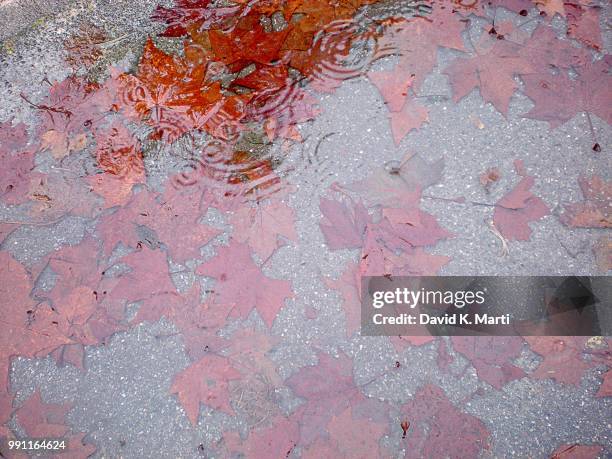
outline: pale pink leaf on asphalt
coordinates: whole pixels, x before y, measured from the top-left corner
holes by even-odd
[[[65,424],[64,418],[67,412],[71,409],[70,405],[47,404],[43,402],[39,390],[33,393],[16,412],[17,420],[31,438],[50,437],[61,437],[67,432],[68,428]]]
[[[598,363],[593,361],[588,361],[583,358],[583,351],[587,338],[580,336],[525,336],[524,339],[530,346],[532,351],[542,356],[543,358],[538,367],[530,376],[536,379],[546,379],[551,378],[558,382],[578,386],[585,372]]]
[[[579,177],[578,182],[584,197],[584,201],[565,205],[565,212],[560,216],[560,221],[566,225],[571,227],[588,228],[612,228],[612,181],[608,181],[597,175],[590,177]]]
[[[532,231],[528,224],[549,214],[549,209],[543,200],[533,194],[530,190],[535,182],[533,177],[527,176],[522,179],[516,187],[496,203],[493,219],[496,227],[504,237],[509,240],[528,240]]]
[[[408,420],[410,424],[403,444],[406,458],[418,458],[429,457],[433,458],[450,457],[464,458],[471,457],[478,457],[480,453],[488,449],[490,442],[490,435],[484,423],[474,416],[461,412],[450,402],[442,390],[436,386],[429,384],[419,390],[414,397],[400,408],[402,419]]]
[[[285,300],[294,296],[290,281],[273,279],[264,275],[260,268],[252,261],[251,252],[246,244],[233,242],[227,247],[219,247],[217,255],[212,259],[200,265],[196,270],[196,274],[215,278],[217,282],[214,287],[215,302],[235,305],[231,313],[231,317],[246,317],[255,308],[270,328],[277,314],[284,305]]]
[[[286,383],[298,397],[305,399],[306,403],[304,407],[300,427],[301,441],[306,445],[313,443],[318,437],[325,436],[327,431],[326,426],[333,416],[341,413],[358,402],[363,401],[364,397],[353,381],[353,365],[351,359],[344,354],[340,354],[339,358],[334,358],[326,354],[318,354],[319,361],[317,365],[304,367],[287,379]]]
[[[479,378],[496,388],[500,389],[508,382],[525,377],[525,372],[509,362],[518,358],[522,350],[524,342],[520,337],[484,336],[453,336],[451,340],[454,349],[468,358],[476,370]]]
[[[327,243],[331,250],[345,249],[350,248],[357,248],[362,247],[365,230],[367,225],[370,220],[367,210],[361,202],[349,206],[346,202],[336,201],[324,198],[321,198],[320,207],[324,219],[319,225]]]
[[[449,76],[451,86],[453,90],[453,100],[457,102],[477,88],[478,88],[484,101],[492,103],[498,111],[507,117],[510,99],[518,87],[518,83],[513,79],[517,75],[533,73],[533,66],[519,54],[520,46],[504,40],[499,40],[489,47],[487,43],[489,39],[487,31],[475,45],[476,54],[471,57],[456,59],[442,72]]]
[[[347,337],[353,336],[351,335],[360,328],[361,320],[361,314],[360,275],[358,267],[355,263],[349,263],[341,275],[338,279],[323,279],[328,287],[338,291],[342,297],[345,316]]]
[[[391,71],[387,71],[369,72],[367,75],[371,82],[376,86],[384,100],[390,112],[397,112],[401,111],[408,95],[408,90],[412,83],[414,76],[407,75],[398,68]]]
[[[200,403],[229,414],[235,414],[230,404],[229,387],[230,381],[241,378],[241,373],[233,367],[227,358],[214,355],[207,355],[197,362],[192,364],[176,376],[171,387],[171,393],[176,393],[192,424],[197,425],[200,409]]]
[[[379,167],[364,179],[350,184],[347,188],[352,191],[358,193],[370,205],[380,205],[386,207],[404,208],[411,206],[418,206],[421,196],[421,191],[441,180],[444,167],[444,160],[430,161],[423,160],[419,154],[407,153],[398,163],[394,169]]]
[[[609,72],[612,59],[609,55],[602,59],[576,68],[576,78],[570,78],[565,71],[554,74],[547,72],[534,73],[522,76],[525,85],[524,92],[536,104],[524,117],[549,122],[551,128],[555,128],[567,122],[583,111],[597,116],[608,123],[612,124],[612,95],[608,88],[612,85],[612,77]]]
[[[294,415],[288,418],[281,417],[274,419],[272,425],[257,430],[251,431],[246,440],[242,441],[239,435],[233,432],[224,434],[224,439],[228,450],[235,453],[239,452],[246,458],[280,458],[287,457],[299,441],[299,427]]]
[[[294,224],[295,218],[295,213],[288,205],[281,201],[275,200],[265,204],[259,204],[255,207],[243,206],[234,213],[230,220],[235,229],[231,236],[240,242],[249,244],[253,250],[262,260],[266,260],[280,246],[279,236],[295,241],[297,237]]]
[[[330,440],[338,450],[342,456],[358,459],[366,459],[379,457],[379,441],[386,430],[386,425],[376,423],[366,419],[355,417],[351,408],[348,408],[341,413],[333,417],[330,422],[328,428]]]
[[[405,136],[411,131],[420,128],[423,124],[429,120],[428,115],[428,110],[422,105],[418,103],[412,98],[408,98],[405,102],[402,109],[396,112],[390,112],[388,116],[390,120],[392,133],[395,145],[399,145]]]

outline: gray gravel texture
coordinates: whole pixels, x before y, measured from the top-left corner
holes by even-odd
[[[407,347],[399,356],[386,338],[346,337],[340,295],[326,287],[323,277],[337,278],[357,251],[328,251],[319,228],[319,199],[332,183],[349,184],[411,150],[430,160],[445,158],[443,180],[426,191],[429,196],[443,198],[463,196],[469,201],[495,203],[519,181],[512,162],[522,158],[530,175],[536,177],[535,191],[554,213],[530,225],[533,231],[530,241],[511,243],[508,256],[500,257],[500,242],[485,223],[493,217],[490,207],[425,198],[422,206],[455,236],[440,243],[430,252],[450,256],[452,260],[441,272],[446,275],[596,274],[591,246],[605,231],[593,229],[572,229],[561,225],[555,215],[565,203],[582,200],[577,181],[578,175],[597,173],[610,179],[610,150],[612,131],[606,123],[593,116],[594,128],[603,151],[594,153],[586,117],[581,115],[551,132],[546,123],[520,117],[534,105],[520,93],[513,97],[507,119],[482,100],[477,90],[455,105],[450,99],[450,87],[441,70],[456,53],[440,49],[438,67],[423,85],[421,102],[429,109],[429,123],[406,136],[398,148],[392,142],[386,108],[376,89],[364,78],[348,81],[332,95],[319,96],[323,114],[299,129],[308,140],[286,160],[288,177],[297,190],[287,200],[296,213],[297,240],[279,249],[263,269],[269,277],[292,280],[295,296],[279,313],[271,332],[281,340],[271,355],[283,379],[316,360],[315,352],[345,353],[354,359],[356,383],[363,383],[388,369],[390,362],[401,361],[401,369],[366,386],[366,396],[399,404],[408,401],[420,387],[429,382],[439,385],[457,406],[469,398],[463,409],[482,420],[493,435],[490,457],[545,457],[561,443],[596,443],[606,446],[605,455],[612,454],[612,399],[593,399],[604,368],[591,369],[578,387],[524,378],[496,390],[479,379],[469,361],[451,351],[456,361],[445,373],[438,368],[436,346],[447,344],[446,340],[418,347]],[[192,427],[176,397],[168,392],[174,376],[189,363],[173,324],[163,320],[155,324],[143,324],[112,337],[107,346],[87,348],[84,373],[70,366],[58,367],[52,359],[15,359],[10,382],[19,404],[38,388],[46,402],[73,403],[67,422],[97,447],[94,457],[214,457],[223,431],[234,428],[246,436],[249,426],[244,416],[230,416],[203,407],[197,427]],[[44,94],[43,77],[60,81],[71,72],[63,61],[63,42],[82,21],[98,23],[113,37],[122,37],[118,48],[108,52],[126,68],[134,64],[146,36],[160,30],[148,19],[156,1],[62,1],[54,2],[0,1],[0,118],[34,124],[34,111],[18,97],[23,90],[36,100]],[[66,245],[76,244],[94,227],[92,222],[73,216],[46,227],[23,226],[0,246],[28,267],[36,263],[43,255]],[[196,282],[208,282],[193,273],[195,263],[172,264],[173,280],[182,292]],[[221,214],[210,212],[205,221],[227,231],[203,250],[203,259],[214,254],[215,246],[226,244],[232,230]],[[147,167],[152,183],[182,166],[175,158],[162,158]],[[502,179],[487,195],[478,181],[479,174],[493,165],[502,171]],[[401,454],[399,411],[392,414],[385,443]],[[301,402],[287,389],[276,391],[276,403],[288,413]],[[303,153],[312,155],[318,140],[329,133],[312,165],[304,165]],[[527,369],[536,367],[539,357],[526,349],[520,363]],[[255,312],[248,319],[235,324],[235,328],[264,325]],[[2,219],[20,218],[13,208],[0,207]],[[40,280],[36,288],[48,289],[53,283],[53,272]],[[318,310],[317,319],[305,321],[306,308]],[[556,18],[554,25],[561,34],[564,22]],[[377,63],[381,68],[393,64],[389,61]],[[509,13],[505,15],[516,22],[517,16]],[[300,456],[297,448],[290,457]]]

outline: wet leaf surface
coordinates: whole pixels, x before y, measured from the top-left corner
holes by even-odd
[[[181,0],[156,7],[151,17],[161,36],[142,37],[134,67],[115,61],[93,81],[91,66],[103,66],[114,39],[103,24],[90,24],[70,33],[62,56],[74,72],[59,81],[44,80],[36,91],[20,94],[25,115],[0,121],[0,328],[0,436],[66,437],[73,457],[89,457],[104,441],[69,424],[71,404],[45,403],[39,389],[18,401],[9,374],[18,358],[52,358],[55,365],[88,374],[87,351],[101,348],[114,338],[161,322],[173,327],[168,336],[178,336],[187,359],[164,389],[181,406],[186,425],[219,432],[215,441],[199,439],[194,454],[227,457],[472,457],[495,454],[496,429],[468,406],[479,397],[510,392],[526,381],[551,383],[558,387],[589,385],[590,399],[610,397],[610,353],[605,338],[600,350],[590,350],[586,337],[456,337],[412,336],[381,338],[393,358],[363,376],[361,348],[370,344],[360,334],[361,276],[438,275],[451,263],[448,241],[472,237],[457,223],[483,209],[491,230],[509,250],[552,228],[604,230],[610,227],[610,185],[604,172],[577,168],[583,201],[564,203],[547,185],[549,178],[530,172],[538,158],[515,162],[516,175],[509,174],[501,158],[472,171],[445,169],[444,152],[413,147],[412,139],[428,130],[439,105],[463,104],[474,95],[495,115],[543,121],[541,137],[587,119],[579,134],[591,156],[609,153],[602,127],[612,121],[609,66],[599,23],[605,8],[586,1],[522,0],[418,2],[407,16],[377,0],[294,0],[238,1]],[[318,138],[307,127],[327,116],[328,101],[356,80],[369,86],[388,130],[375,144],[395,145],[397,159],[383,164],[377,148],[370,148],[368,162],[357,166],[347,159],[343,167],[356,172],[352,181],[338,180],[324,169],[330,156],[342,158],[343,138],[334,125]],[[25,236],[35,248],[37,229],[61,232],[59,224],[73,217],[83,221],[82,237],[73,242],[53,242],[41,257],[21,257],[13,246]],[[574,443],[565,435],[546,451],[551,458],[598,457],[603,446]],[[600,232],[592,249],[601,272],[610,270],[610,239]],[[427,353],[440,374],[423,376],[409,365],[412,352]],[[474,374],[467,394],[449,389],[460,365]],[[444,196],[446,177],[462,175],[466,196]],[[375,391],[396,378],[404,391],[378,401]],[[298,191],[310,194],[314,209],[308,217],[293,198]],[[434,78],[448,79],[450,94],[427,94]],[[527,97],[534,105],[525,113],[513,113],[512,100]],[[305,251],[321,253],[318,266],[299,264]],[[472,116],[479,131],[492,127],[481,112]],[[295,334],[287,333],[287,319],[307,324]],[[536,357],[531,367],[520,360],[529,352]],[[214,426],[207,411],[227,420]],[[277,260],[289,260],[290,268],[278,270]],[[478,192],[491,202],[471,201]],[[327,138],[336,150],[320,148]],[[459,142],[467,142],[472,134],[464,131]],[[336,333],[321,333],[322,322]],[[294,162],[298,149],[306,164]],[[559,32],[556,21],[567,25],[567,31]]]

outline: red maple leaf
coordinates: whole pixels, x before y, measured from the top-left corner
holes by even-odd
[[[216,59],[226,64],[238,64],[233,70],[238,70],[245,66],[242,62],[247,63],[256,62],[262,64],[268,64],[279,59],[279,53],[284,42],[292,27],[290,26],[279,32],[266,32],[260,21],[260,14],[250,13],[238,21],[238,22],[230,31],[212,30],[208,33],[212,50]]]
[[[105,172],[96,175],[87,177],[87,181],[91,184],[94,191],[105,198],[105,208],[126,204],[131,196],[133,186],[138,183],[144,183],[145,179],[143,157],[138,140],[118,121],[114,121],[112,125],[107,128],[98,130],[95,137],[97,142],[96,153],[98,165]]]
[[[200,411],[200,403],[204,403],[211,408],[223,411],[229,414],[235,414],[230,405],[229,392],[228,388],[230,381],[241,378],[241,373],[232,367],[231,363],[227,358],[214,355],[207,355],[176,375],[171,388],[171,393],[176,393],[190,421],[196,426]]]
[[[406,458],[439,457],[477,457],[481,452],[489,447],[490,435],[482,421],[475,417],[460,411],[450,402],[441,389],[429,384],[419,390],[412,400],[403,405],[401,409],[402,418],[410,421],[410,429],[405,441]]]
[[[122,74],[115,77],[121,103],[120,107],[128,117],[146,121],[155,129],[150,138],[157,140],[174,141],[184,134],[194,129],[202,129],[212,114],[219,110],[222,100],[219,82],[206,82],[206,65],[199,62],[167,54],[157,48],[150,38],[146,44],[141,57],[136,75]]]
[[[231,242],[228,247],[219,247],[217,255],[213,259],[202,264],[196,270],[197,274],[215,278],[217,281],[214,287],[215,302],[228,305],[233,305],[230,316],[235,317],[246,317],[255,308],[269,327],[271,327],[278,312],[284,305],[285,299],[293,297],[293,293],[290,282],[285,280],[272,279],[264,275],[260,268],[253,262],[249,246],[238,242]]]
[[[395,145],[398,146],[407,134],[414,129],[420,128],[423,124],[423,123],[428,121],[428,110],[413,99],[409,97],[404,104],[402,110],[397,112],[390,112],[388,116],[390,120],[392,133]]]
[[[3,369],[0,375],[5,371],[7,375],[11,357],[19,355],[33,357],[46,355],[61,345],[73,343],[72,341],[64,336],[50,317],[51,307],[43,302],[38,304],[29,296],[32,289],[32,282],[29,274],[24,267],[6,252],[0,250],[0,264],[3,268],[0,272],[0,301],[2,316],[1,320],[3,332],[0,336],[0,365]]]
[[[393,79],[400,82],[404,85],[410,81],[415,91],[419,91],[426,77],[431,73],[437,62],[437,50],[439,46],[463,51],[465,49],[461,35],[467,23],[460,15],[456,14],[456,10],[444,2],[434,2],[431,14],[426,17],[417,17],[410,19],[390,20],[378,42],[381,49],[399,56],[399,62],[393,71],[396,75]],[[383,73],[383,79],[390,83],[389,78],[385,78]],[[391,91],[390,85],[385,92]],[[405,99],[405,95],[401,97]]]
[[[577,67],[585,65],[591,60],[591,56],[585,49],[574,46],[568,40],[560,40],[550,26],[540,24],[536,29],[528,40],[524,42],[518,53],[528,61],[542,73],[548,72],[551,67],[567,69],[571,67]]]
[[[152,250],[145,246],[140,249],[125,256],[120,259],[121,263],[125,263],[131,270],[119,276],[116,287],[110,292],[111,298],[126,300],[130,302],[144,301],[144,307],[148,308],[147,302],[179,302],[180,298],[171,279],[166,254],[160,250]]]

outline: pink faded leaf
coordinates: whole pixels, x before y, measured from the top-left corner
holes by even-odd
[[[219,247],[217,255],[213,259],[202,264],[196,270],[197,274],[215,278],[217,281],[214,287],[214,293],[217,303],[236,305],[230,314],[234,317],[246,317],[255,308],[270,328],[278,312],[284,305],[285,299],[293,297],[293,293],[290,281],[273,279],[264,275],[260,268],[252,261],[251,252],[246,244],[232,242],[229,247]]]
[[[230,361],[226,358],[214,355],[207,355],[197,362],[192,364],[176,376],[171,387],[171,393],[176,393],[190,421],[195,425],[197,424],[200,410],[200,403],[229,414],[235,414],[230,405],[229,392],[228,387],[231,380],[240,379],[241,373],[232,367]]]
[[[549,214],[549,210],[543,200],[533,194],[530,190],[535,181],[533,177],[524,177],[515,188],[496,203],[493,219],[495,225],[502,235],[509,240],[528,240],[531,233],[531,229],[529,223],[537,220]]]
[[[247,243],[262,260],[268,259],[279,246],[279,236],[295,241],[297,237],[294,224],[295,213],[289,206],[281,201],[276,200],[254,207],[242,207],[235,212],[229,220],[235,228],[232,237],[242,243]]]
[[[367,210],[361,202],[357,202],[349,207],[345,202],[335,201],[324,198],[320,199],[320,207],[324,220],[319,225],[327,243],[331,250],[345,249],[350,248],[357,248],[362,247],[365,230],[367,225],[370,220]]]

